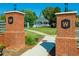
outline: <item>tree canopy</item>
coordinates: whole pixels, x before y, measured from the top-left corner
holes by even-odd
[[[3,14],[1,15],[0,16],[0,20],[5,20],[5,15]]]
[[[30,10],[23,10],[21,11],[25,13],[24,23],[25,22],[25,26],[27,26],[27,24],[26,23],[29,22],[29,25],[32,27],[34,23],[37,18],[36,14],[34,14],[36,13]]]
[[[49,25],[51,25],[51,27],[56,27],[56,17],[55,13],[60,12],[62,10],[58,7],[49,7],[45,8],[42,12],[45,18],[49,20]]]

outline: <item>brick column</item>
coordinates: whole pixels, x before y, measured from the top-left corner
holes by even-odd
[[[76,44],[76,28],[75,24],[76,20],[76,13],[78,12],[74,11],[72,12],[66,12],[56,13],[57,17],[57,31],[56,44],[56,55],[62,56],[63,55],[77,55],[77,51],[76,47],[77,49]]]
[[[25,41],[24,28],[24,13],[17,11],[9,11],[5,13],[6,15],[6,28],[5,41],[6,46],[12,48],[21,48],[25,46]]]

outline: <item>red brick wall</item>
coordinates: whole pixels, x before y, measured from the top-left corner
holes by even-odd
[[[65,14],[57,15],[57,31],[56,44],[56,55],[61,55],[59,56],[66,55],[77,55],[77,51],[76,42],[76,37],[75,39],[76,35],[76,32],[75,34],[76,31],[75,32],[76,29],[75,25],[76,19],[76,14],[72,13],[74,14]],[[64,18],[69,19],[70,19],[70,28],[66,29],[61,28],[61,20],[66,19]]]
[[[57,35],[60,37],[75,37],[75,32],[76,28],[75,25],[76,19],[76,15],[74,14],[66,14],[62,15],[58,15],[57,18]],[[71,24],[70,22],[70,28],[66,29],[61,28],[61,20],[65,19],[66,18],[70,19]],[[61,34],[60,35],[60,33],[61,33]]]
[[[71,38],[67,37],[68,38],[55,38],[57,39],[56,42],[56,55],[62,56],[66,55],[73,56],[77,55],[77,51],[76,42],[75,38]]]
[[[0,35],[0,44],[4,44],[5,37],[5,33],[1,34]]]
[[[6,16],[6,32],[5,36],[6,40],[5,38],[5,44],[10,47],[19,47],[20,49],[20,46],[24,47],[25,45],[25,41],[24,28],[24,15],[19,13],[7,13]],[[13,17],[13,24],[9,24],[8,21],[8,17],[11,16]]]
[[[9,13],[7,14],[6,15],[6,31],[23,31],[24,29],[24,15],[17,13]],[[13,24],[8,24],[8,18],[9,16],[13,16]]]

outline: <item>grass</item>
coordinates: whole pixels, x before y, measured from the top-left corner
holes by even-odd
[[[36,45],[37,44],[37,40],[42,37],[44,37],[38,34],[27,31],[25,32],[26,34],[25,39],[25,43],[29,45]]]
[[[32,30],[36,30],[47,34],[52,35],[56,35],[56,28],[44,27],[38,27],[36,28],[29,28]]]

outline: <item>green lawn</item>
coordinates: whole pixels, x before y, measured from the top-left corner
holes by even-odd
[[[43,37],[43,36],[38,34],[27,31],[25,31],[26,34],[25,39],[25,43],[29,45],[33,45],[37,44],[37,39]]]
[[[32,30],[36,30],[47,34],[52,35],[56,35],[56,28],[44,27],[38,27],[36,28],[29,28]]]

